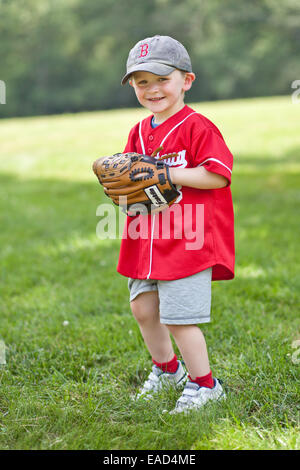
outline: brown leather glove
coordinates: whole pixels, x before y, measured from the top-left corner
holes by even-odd
[[[174,203],[180,193],[173,184],[170,178],[168,165],[164,162],[153,157],[132,152],[130,153],[120,153],[110,156],[97,159],[93,165],[93,170],[98,178],[99,182],[103,185],[105,194],[110,197],[115,204],[122,207],[127,214],[132,216],[138,213],[151,213],[169,206]],[[138,206],[132,207],[134,204],[138,204]]]

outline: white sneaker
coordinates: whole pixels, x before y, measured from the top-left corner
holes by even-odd
[[[213,400],[225,399],[226,395],[224,390],[221,385],[218,379],[214,379],[215,386],[211,389],[206,387],[200,387],[197,383],[189,381],[186,384],[181,397],[177,401],[175,409],[170,412],[170,414],[175,414],[183,412],[185,413],[200,408],[208,402],[208,401]]]
[[[177,369],[175,373],[163,372],[160,368],[153,364],[152,370],[142,387],[137,394],[136,399],[142,398],[146,400],[152,398],[153,394],[157,393],[159,391],[164,387],[168,387],[171,386],[176,388],[184,385],[187,379],[187,373],[180,361],[178,361],[178,365]]]

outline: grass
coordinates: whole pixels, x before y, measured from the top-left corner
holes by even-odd
[[[95,157],[122,151],[130,126],[147,114],[142,110],[126,110],[58,116],[4,120],[0,122],[1,153],[0,158],[0,286],[1,338],[6,347],[6,364],[0,365],[0,449],[185,449],[299,449],[299,356],[293,345],[300,337],[299,315],[300,263],[299,245],[300,157],[299,106],[292,105],[290,97],[269,98],[197,104],[193,106],[218,125],[235,157],[232,187],[236,222],[236,276],[234,280],[213,284],[212,322],[202,326],[208,343],[212,371],[225,382],[228,398],[223,404],[213,404],[189,416],[173,416],[162,414],[162,410],[174,406],[177,394],[163,392],[158,403],[133,403],[130,397],[147,375],[152,364],[130,311],[126,279],[115,272],[120,240],[100,240],[96,235],[96,208],[100,202],[106,202],[90,168]]]

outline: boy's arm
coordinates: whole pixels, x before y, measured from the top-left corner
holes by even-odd
[[[170,175],[172,183],[176,185],[180,185],[200,189],[219,189],[224,187],[228,185],[228,180],[223,176],[219,174],[208,171],[202,166],[199,166],[194,168],[169,168]]]

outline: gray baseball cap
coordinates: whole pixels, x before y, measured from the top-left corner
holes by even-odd
[[[127,68],[126,73],[121,82],[122,85],[125,85],[131,74],[137,71],[144,71],[153,73],[160,76],[168,75],[176,69],[188,72],[192,72],[192,67],[190,58],[188,53],[184,46],[178,41],[168,36],[164,36],[156,35],[157,36],[147,38],[138,42],[130,51],[127,61]]]

